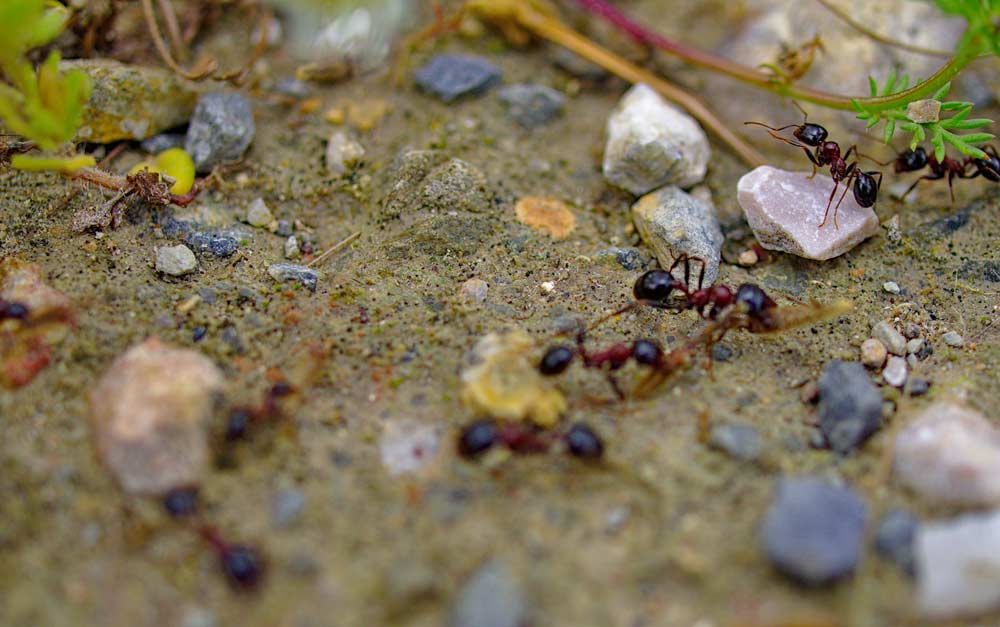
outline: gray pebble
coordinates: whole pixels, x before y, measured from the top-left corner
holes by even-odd
[[[883,289],[887,292],[893,294],[900,294],[901,290],[900,286],[894,281],[888,281],[883,284]]]
[[[280,491],[276,494],[273,501],[271,519],[273,527],[280,528],[287,527],[292,524],[299,518],[305,507],[306,501],[304,493],[300,490],[293,488]]]
[[[919,353],[923,346],[924,340],[919,338],[915,338],[909,340],[906,344],[906,354],[914,354]]]
[[[278,263],[272,265],[268,268],[268,272],[276,281],[297,281],[310,290],[315,292],[318,281],[321,276],[319,272],[298,264],[286,263]]]
[[[819,380],[820,400],[819,407],[820,427],[830,447],[839,453],[847,453],[857,447],[881,427],[882,397],[862,364],[858,362],[846,362],[834,360],[826,365]]]
[[[716,281],[724,238],[713,206],[686,193],[678,187],[668,186],[641,197],[632,207],[633,220],[642,238],[654,251],[661,267],[667,268],[672,264],[672,260],[682,253],[705,260],[704,285],[710,285]],[[695,264],[691,280],[692,284],[696,283],[700,264]],[[683,267],[675,271],[674,276],[683,279]]]
[[[271,91],[276,93],[294,98],[301,99],[308,98],[311,93],[311,88],[309,84],[294,77],[287,77],[280,80],[271,87]]]
[[[276,234],[283,237],[287,237],[292,235],[293,231],[292,225],[290,221],[286,220],[278,220],[277,223]]]
[[[491,560],[480,567],[463,587],[451,612],[450,627],[521,627],[525,622],[525,601],[521,590],[509,569],[501,561]]]
[[[198,173],[207,173],[216,165],[239,160],[254,139],[256,129],[250,102],[244,95],[237,93],[218,93],[206,93],[200,98],[190,121],[186,139],[185,150],[192,156]]]
[[[271,211],[263,199],[258,197],[252,201],[248,208],[245,220],[249,225],[257,227],[267,227],[274,219]]]
[[[920,336],[920,327],[913,323],[907,323],[904,328],[903,333],[906,338],[910,340],[914,339]]]
[[[908,390],[911,396],[921,396],[929,392],[930,382],[925,379],[919,378],[910,378]]]
[[[172,148],[183,147],[185,143],[185,135],[177,133],[164,133],[152,137],[141,142],[140,147],[143,151],[155,155]]]
[[[729,361],[732,357],[734,353],[733,349],[727,345],[723,344],[716,344],[712,349],[712,358],[714,361],[723,362]]]
[[[204,287],[199,287],[198,290],[198,294],[201,298],[204,303],[209,304],[214,304],[217,299],[217,295],[216,291],[210,288]]]
[[[752,461],[759,458],[764,449],[764,442],[758,431],[753,426],[742,424],[725,424],[714,426],[710,431],[708,445],[713,448],[724,452],[741,461]]]
[[[228,233],[205,231],[192,231],[185,237],[185,242],[199,252],[208,252],[214,256],[223,258],[228,257],[235,253],[239,246],[239,240],[234,236]]]
[[[837,486],[817,477],[805,477],[783,478],[778,482],[773,499],[761,524],[761,543],[766,556],[779,570],[796,581],[811,585],[827,584],[852,574],[860,558],[868,509],[861,497],[849,487]]]
[[[284,245],[284,252],[286,259],[296,259],[301,255],[298,241],[295,236],[289,236]]]
[[[954,331],[949,331],[942,336],[942,340],[949,346],[959,348],[964,346],[964,338],[958,333]]]
[[[906,354],[906,345],[907,341],[905,337],[895,329],[893,325],[886,321],[881,321],[873,327],[872,336],[881,341],[891,354],[902,356]]]
[[[907,511],[899,509],[895,509],[888,512],[882,520],[877,531],[875,542],[876,551],[883,557],[893,562],[912,578],[915,574],[914,542],[919,526],[919,521]]]
[[[509,114],[514,121],[528,129],[539,127],[554,119],[562,110],[565,102],[565,98],[562,93],[548,86],[528,83],[507,85],[498,91],[498,98],[507,105]]]
[[[238,330],[233,326],[231,325],[224,328],[221,335],[221,339],[235,351],[239,353],[242,352],[243,348],[242,342]]]
[[[463,96],[482,93],[500,82],[501,70],[485,59],[477,56],[460,54],[438,54],[416,72],[414,77],[417,85],[445,102],[451,102]]]
[[[646,261],[637,248],[623,248],[611,247],[603,249],[594,254],[594,259],[598,261],[606,259],[613,259],[618,265],[627,270],[634,271],[643,269],[646,265]]]
[[[168,247],[161,247],[156,249],[155,267],[157,271],[173,276],[182,276],[193,272],[197,269],[198,263],[194,253],[186,246],[179,244],[179,245]]]

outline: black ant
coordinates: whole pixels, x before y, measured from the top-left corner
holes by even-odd
[[[0,321],[8,319],[17,320],[24,320],[28,318],[30,311],[28,307],[21,303],[7,300],[0,298]]]
[[[882,179],[882,173],[878,171],[862,171],[856,158],[851,164],[847,162],[855,152],[862,157],[854,144],[842,155],[840,145],[834,141],[827,141],[828,131],[823,126],[806,121],[807,115],[802,124],[793,124],[775,128],[759,122],[749,121],[744,123],[748,125],[757,125],[766,128],[771,136],[790,145],[803,149],[813,166],[813,172],[811,176],[815,176],[818,168],[830,167],[830,175],[835,184],[830,194],[824,216],[818,227],[824,227],[829,216],[829,210],[839,185],[843,182],[845,189],[835,207],[833,216],[835,228],[837,227],[837,213],[848,189],[852,189],[855,200],[859,206],[866,208],[872,207],[876,202]],[[776,133],[789,128],[795,128],[792,134],[795,140],[791,140]]]
[[[940,161],[932,154],[928,155],[924,148],[919,146],[915,149],[908,149],[898,155],[892,163],[896,173],[915,172],[927,168],[931,171],[917,179],[899,198],[902,202],[917,186],[923,180],[938,180],[947,178],[951,201],[954,205],[953,179],[958,178],[971,178],[983,173],[977,169],[976,175],[968,176],[967,171],[971,161],[959,161],[946,156]],[[983,174],[989,179],[990,174]],[[987,166],[987,171],[993,172]],[[1000,180],[999,175],[996,180]]]
[[[199,534],[216,552],[220,561],[220,565],[229,582],[236,588],[251,589],[256,587],[263,575],[264,567],[263,561],[256,550],[246,545],[231,543],[224,540],[218,530],[209,526],[204,526],[199,529]]]
[[[523,423],[500,423],[491,419],[481,419],[473,422],[463,428],[459,435],[457,446],[460,455],[468,459],[476,458],[495,446],[500,445],[515,453],[525,454],[546,452],[557,442],[561,440],[565,443],[567,451],[575,457],[588,460],[600,459],[603,455],[604,443],[594,430],[584,423],[576,423],[563,434],[556,434],[551,431],[541,431],[534,427]]]

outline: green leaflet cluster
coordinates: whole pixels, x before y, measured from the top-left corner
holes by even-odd
[[[940,102],[941,113],[952,112],[951,117],[943,117],[933,122],[917,122],[910,118],[906,108],[893,108],[877,111],[866,109],[856,98],[853,102],[859,119],[866,120],[868,130],[884,120],[883,142],[889,144],[898,129],[911,134],[910,148],[914,149],[929,137],[937,161],[943,160],[948,145],[965,155],[975,158],[985,158],[986,154],[976,146],[992,140],[995,136],[987,132],[961,133],[955,132],[977,129],[992,125],[994,121],[984,118],[967,119],[973,108],[973,103],[956,101],[941,102],[950,89],[950,82],[942,86],[931,98]],[[908,87],[909,79],[906,75],[898,76],[893,70],[880,92],[874,78],[869,78],[872,97],[889,95],[903,91]]]

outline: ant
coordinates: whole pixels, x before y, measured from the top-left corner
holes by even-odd
[[[263,401],[257,407],[241,406],[232,409],[227,419],[224,437],[228,442],[244,439],[247,435],[252,424],[281,418],[283,414],[279,401],[295,393],[295,388],[286,382],[279,382],[272,385],[265,394]]]
[[[915,172],[927,167],[931,171],[916,180],[900,198],[901,202],[923,180],[938,180],[947,178],[951,201],[954,206],[953,180],[956,178],[969,179],[980,176],[992,182],[1000,182],[1000,156],[992,145],[985,148],[986,158],[968,158],[963,161],[959,161],[947,156],[938,161],[934,154],[928,155],[924,148],[919,146],[915,149],[908,149],[898,155],[896,160],[892,162],[896,173]],[[969,168],[974,168],[971,174]]]
[[[28,307],[22,303],[7,300],[0,298],[0,321],[9,319],[16,320],[25,320],[28,318],[30,311]]]
[[[219,531],[213,527],[205,525],[199,529],[199,534],[212,548],[218,555],[221,567],[229,582],[235,587],[245,589],[252,589],[257,585],[262,577],[264,569],[263,561],[257,551],[251,547],[242,544],[230,543],[223,539]]]
[[[604,446],[603,441],[592,428],[583,423],[576,423],[560,436],[548,431],[542,431],[522,423],[500,423],[491,419],[481,419],[473,422],[464,427],[458,437],[457,448],[460,455],[468,459],[475,459],[498,444],[513,452],[521,454],[539,453],[547,451],[560,439],[565,443],[567,451],[575,457],[587,460],[597,460],[603,456]]]
[[[802,149],[813,165],[813,172],[810,178],[815,176],[818,168],[830,167],[830,175],[835,184],[830,194],[824,216],[818,227],[823,227],[828,220],[830,207],[839,185],[844,182],[844,190],[834,209],[833,217],[835,228],[837,228],[837,213],[848,189],[852,189],[854,198],[858,205],[864,208],[872,207],[876,203],[882,180],[882,173],[878,171],[862,171],[857,159],[848,163],[854,153],[863,157],[854,144],[843,154],[840,145],[834,141],[827,141],[828,131],[823,126],[807,122],[807,115],[803,110],[804,120],[801,124],[792,124],[775,128],[759,122],[749,121],[744,124],[764,127],[772,137],[788,144]],[[789,128],[794,128],[793,141],[776,133]]]

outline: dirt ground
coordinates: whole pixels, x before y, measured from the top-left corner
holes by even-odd
[[[275,284],[265,270],[282,259],[283,238],[256,228],[238,254],[225,260],[203,255],[198,273],[178,279],[160,277],[153,268],[153,247],[166,243],[149,211],[135,212],[123,227],[97,235],[72,233],[69,216],[101,198],[95,189],[76,192],[58,176],[0,172],[0,251],[42,266],[50,283],[78,303],[78,327],[56,350],[52,364],[22,390],[0,392],[0,623],[7,625],[444,625],[458,589],[486,558],[503,558],[523,588],[532,625],[916,625],[912,581],[868,547],[854,578],[815,591],[792,584],[775,572],[758,549],[757,527],[779,475],[809,473],[841,479],[862,493],[871,508],[871,533],[884,510],[904,505],[924,520],[955,514],[916,500],[890,478],[889,455],[894,428],[935,399],[961,398],[993,419],[1000,416],[997,253],[1000,195],[994,183],[961,180],[953,209],[943,185],[929,186],[905,207],[883,193],[877,209],[883,220],[898,214],[900,240],[876,236],[840,258],[818,263],[780,254],[749,269],[723,262],[720,280],[731,286],[752,280],[783,300],[853,300],[853,313],[773,338],[734,333],[725,339],[733,358],[714,364],[714,377],[698,366],[646,399],[616,402],[600,375],[575,369],[560,384],[571,404],[565,420],[587,420],[608,445],[605,462],[591,466],[558,454],[512,458],[494,469],[464,461],[454,453],[454,433],[474,416],[459,400],[461,358],[485,332],[517,327],[542,340],[573,318],[590,320],[627,302],[637,273],[592,258],[608,246],[643,246],[630,222],[631,197],[608,186],[600,172],[605,120],[626,86],[615,80],[584,86],[568,98],[564,115],[533,132],[515,126],[494,93],[447,105],[378,74],[314,89],[324,106],[307,116],[261,96],[254,100],[258,135],[241,168],[178,215],[234,223],[254,197],[263,197],[278,219],[301,220],[323,248],[359,230],[359,242],[324,266],[317,292]],[[261,430],[208,473],[201,487],[205,516],[231,536],[260,548],[268,562],[268,577],[255,593],[234,592],[218,572],[215,557],[189,529],[163,516],[159,502],[125,497],[94,457],[88,421],[88,391],[117,354],[150,335],[203,352],[226,371],[233,401],[253,401],[267,388],[266,369],[287,369],[310,343],[330,342],[333,354],[293,420]],[[857,359],[859,345],[882,319],[918,324],[935,351],[913,374],[933,381],[929,395],[912,399],[884,387],[897,410],[859,453],[844,458],[809,445],[817,414],[799,395],[830,358]],[[393,160],[404,147],[439,150],[482,169],[493,205],[486,213],[421,210],[396,218],[382,209]],[[554,65],[552,48],[511,49],[493,34],[481,40],[446,38],[416,56],[414,65],[442,50],[475,51],[502,68],[505,83],[532,81],[564,88],[573,80]],[[364,164],[344,180],[325,173],[324,143],[334,128],[320,113],[333,105],[386,102],[390,113],[359,138],[367,153]],[[439,427],[442,445],[417,474],[390,476],[382,462],[378,443],[388,425],[410,420]],[[753,241],[735,203],[735,184],[745,167],[717,144],[707,180],[721,215],[728,261]],[[594,346],[637,337],[684,338],[704,324],[694,315],[640,309],[594,331]],[[701,416],[713,423],[742,422],[755,426],[774,450],[765,463],[740,462],[699,442]],[[513,204],[524,195],[561,198],[578,218],[574,234],[559,242],[516,221]],[[304,493],[306,506],[294,525],[275,528],[270,511],[276,494],[293,487]],[[469,277],[487,281],[488,297],[480,306],[461,301],[458,290]],[[803,166],[804,158],[755,138],[779,164]],[[200,287],[216,290],[217,302],[178,310]],[[290,76],[294,63],[276,52],[269,59],[275,76]],[[965,336],[966,348],[948,348],[940,336],[951,329]],[[116,162],[123,168],[140,153],[132,148]],[[898,296],[882,290],[886,280],[900,284]],[[631,384],[641,374],[629,366],[622,379]],[[201,342],[191,336],[197,326],[208,330]]]

